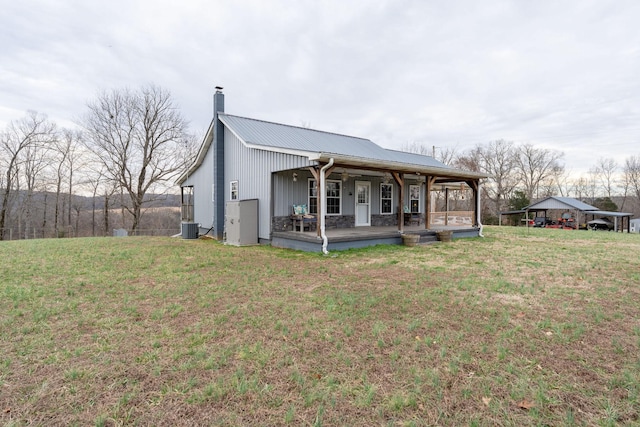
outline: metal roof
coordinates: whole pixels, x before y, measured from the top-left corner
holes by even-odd
[[[605,216],[620,217],[630,217],[634,215],[631,213],[616,212],[610,211],[603,211],[597,210],[595,211],[588,211],[587,213],[589,214]]]
[[[394,170],[402,173],[430,174],[435,176],[465,180],[487,178],[486,174],[453,168],[429,156],[393,150],[385,149],[368,139],[321,131],[232,115],[219,112],[218,117],[228,130],[234,134],[246,145],[251,148],[287,153],[306,157],[311,161],[328,162],[332,157],[337,164],[361,168]],[[177,180],[177,184],[182,184],[188,175],[193,173],[201,165],[208,150],[213,141],[213,121],[212,121],[194,162]]]
[[[373,157],[380,156],[380,151],[383,149],[367,139],[314,130],[310,129],[269,122],[225,114],[219,114],[220,120],[246,144],[306,152],[323,152],[347,155],[357,155],[365,157]]]
[[[429,156],[393,150],[385,149],[368,139],[315,130],[220,113],[219,117],[226,127],[247,145],[253,148],[290,152],[307,156],[312,160],[323,161],[333,158],[338,162],[364,167],[379,168],[387,167],[405,171],[419,172],[423,171],[445,176],[469,178],[486,178],[485,174],[476,173],[453,168]]]
[[[564,197],[550,196],[536,203],[532,204],[525,208],[527,210],[535,210],[568,209],[574,209],[582,211],[597,211],[598,208],[572,198]]]

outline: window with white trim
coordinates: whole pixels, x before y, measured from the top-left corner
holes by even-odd
[[[326,211],[327,215],[341,215],[341,187],[342,181],[338,180],[328,180],[325,182],[326,186],[326,205],[327,203]]]
[[[392,214],[392,203],[393,189],[393,185],[388,183],[380,183],[380,214]]]
[[[342,193],[341,189],[342,181],[338,180],[325,180],[326,190],[326,215],[341,215],[341,199]],[[309,213],[318,214],[317,184],[316,179],[309,179],[308,194]]]
[[[238,185],[238,181],[231,181],[230,184],[230,200],[238,200],[239,194]]]
[[[420,185],[409,185],[409,191],[410,213],[420,213]]]
[[[316,179],[308,179],[308,212],[311,214],[317,214],[318,212],[317,184]]]

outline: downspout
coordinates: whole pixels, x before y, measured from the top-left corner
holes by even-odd
[[[476,204],[476,217],[477,223],[479,227],[479,237],[480,237],[484,238],[483,231],[483,226],[481,222],[481,185],[479,179],[477,183]]]
[[[326,200],[325,181],[325,171],[331,167],[334,163],[334,158],[330,158],[329,162],[321,168],[320,173],[320,185],[318,191],[322,190],[323,194],[318,196],[323,198],[321,203],[320,222],[320,230],[322,241],[322,251],[325,256],[329,253],[327,249],[328,241],[325,231]]]

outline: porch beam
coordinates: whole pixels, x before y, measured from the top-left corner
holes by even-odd
[[[312,175],[315,180],[318,181],[319,179],[318,169],[315,167],[309,167],[308,169]]]

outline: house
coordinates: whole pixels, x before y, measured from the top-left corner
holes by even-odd
[[[227,114],[224,109],[224,95],[218,86],[213,98],[214,117],[193,164],[178,179],[183,198],[182,221],[192,231],[188,234],[208,234],[219,240],[227,240],[229,229],[247,226],[249,221],[255,221],[256,243],[314,251],[359,247],[382,243],[402,243],[401,235],[409,232],[421,234],[425,240],[434,237],[437,229],[451,228],[455,238],[481,235],[479,191],[482,174],[452,168],[428,156],[384,149],[368,139],[269,122]],[[249,210],[257,210],[244,217],[244,225],[229,216],[229,203],[240,203],[244,200],[258,200]],[[462,212],[449,212],[449,202],[451,193],[460,194],[458,201],[464,198],[469,210]],[[434,213],[434,191],[446,195],[444,212]]]

